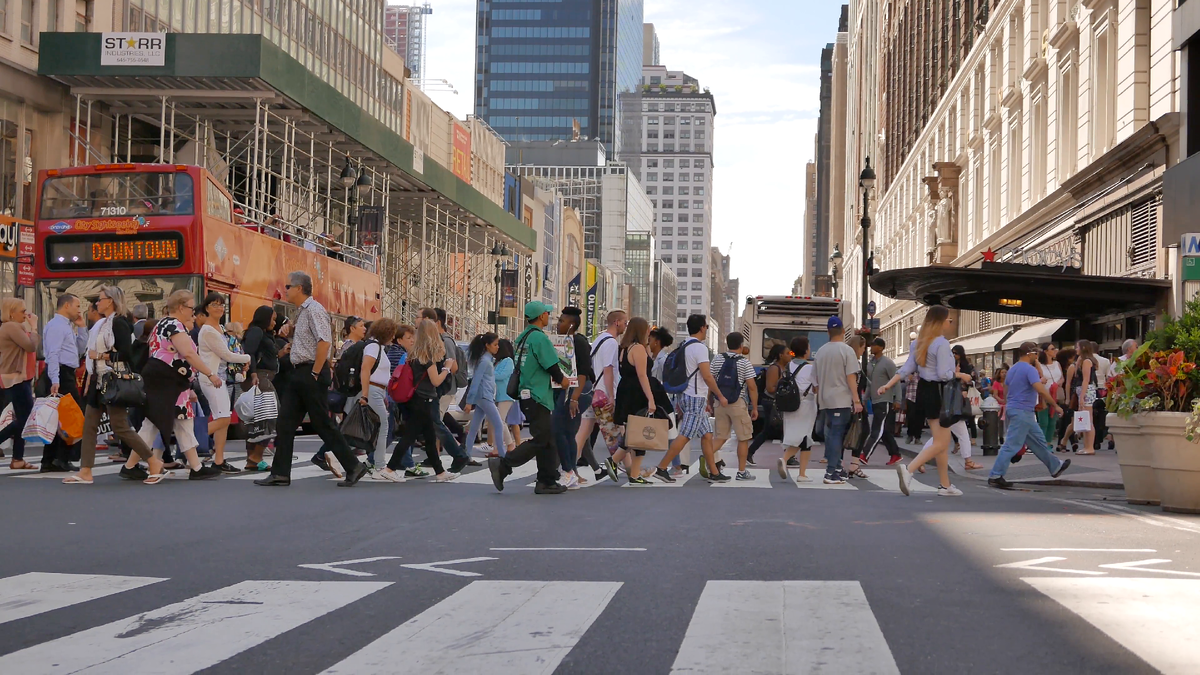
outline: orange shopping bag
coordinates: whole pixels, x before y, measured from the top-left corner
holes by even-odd
[[[84,418],[83,413],[78,404],[72,396],[66,395],[61,397],[58,405],[59,425],[60,432],[65,436],[68,444],[73,444],[80,441],[83,435],[83,424]]]

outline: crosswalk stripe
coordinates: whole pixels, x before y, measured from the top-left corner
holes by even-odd
[[[1130,578],[1109,577],[1099,578],[1075,578],[1033,577],[1022,580],[1084,619],[1165,675],[1189,675],[1200,672],[1200,626],[1196,621],[1196,607],[1200,605],[1200,581],[1180,579]]]
[[[89,574],[66,574],[33,572],[0,579],[0,624],[105,597],[166,580],[160,578]]]
[[[793,476],[792,482],[798,488],[805,489],[828,490],[849,490],[856,491],[859,489],[849,481],[841,484],[827,484],[823,483],[823,471],[812,471],[808,475],[812,482],[803,483],[796,481]]]
[[[649,477],[650,485],[635,485],[627,482],[623,474],[617,474],[622,481],[621,487],[639,489],[654,487],[655,488],[676,488],[681,487],[690,481],[697,474],[690,472],[675,477],[676,483],[665,483],[653,477]]]
[[[300,480],[323,476],[333,476],[330,472],[324,470],[314,465],[309,464],[304,466],[294,466],[290,472],[292,480]],[[244,472],[237,475],[223,477],[225,480],[253,480],[263,478],[270,474],[266,472]]]
[[[771,488],[772,486],[770,479],[771,471],[767,469],[756,469],[748,468],[747,471],[756,478],[752,481],[740,481],[736,480],[736,476],[731,476],[731,480],[725,483],[712,483],[709,487],[722,488]]]
[[[895,470],[883,469],[863,469],[868,476],[867,480],[871,483],[888,491],[899,492],[899,478],[898,474]],[[933,493],[938,492],[936,488],[919,482],[914,478],[910,483],[910,491],[915,492],[924,492]]]
[[[478,673],[551,674],[604,609],[622,584],[617,582],[476,581],[395,629],[326,671],[329,675],[342,673],[358,675],[402,673],[413,675],[444,673]]]
[[[859,583],[854,581],[708,581],[703,591],[672,667],[671,673],[731,673],[784,675],[818,673],[899,674],[898,668]],[[729,630],[730,626],[770,626],[763,630]]]
[[[202,670],[390,585],[390,582],[326,581],[246,581],[228,587],[0,657],[0,672],[28,675],[82,671],[112,673],[152,672],[161,675],[182,675]]]

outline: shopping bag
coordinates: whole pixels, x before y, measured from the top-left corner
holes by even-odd
[[[1092,417],[1092,411],[1082,410],[1074,412],[1073,419],[1073,428],[1074,432],[1079,433],[1088,432],[1093,430]]]
[[[4,409],[2,413],[0,413],[0,430],[7,428],[11,424],[15,421],[15,413],[12,405],[10,402]]]
[[[254,402],[255,398],[261,391],[256,385],[249,390],[241,394],[236,400],[233,407],[239,419],[244,423],[248,424],[254,422]]]
[[[634,415],[630,415],[627,420],[625,438],[626,448],[653,451],[666,451],[669,446],[670,423],[667,419]]]
[[[57,408],[59,423],[59,429],[65,435],[68,446],[78,442],[83,438],[83,413],[73,396],[67,395],[61,397]]]
[[[980,407],[982,402],[982,398],[980,393],[976,387],[972,386],[967,390],[967,399],[971,409],[971,415],[975,417],[981,416],[982,412]]]
[[[26,442],[48,444],[52,442],[56,436],[59,424],[58,415],[59,397],[44,397],[36,399],[28,419],[22,433],[22,437]]]
[[[381,425],[380,417],[372,408],[360,402],[352,407],[345,415],[340,428],[341,433],[352,448],[368,451],[374,450]]]
[[[966,400],[963,395],[962,381],[956,379],[942,383],[942,402],[939,420],[940,426],[949,427],[963,417],[966,410]]]
[[[264,391],[255,387],[257,392],[254,398],[254,403],[252,417],[255,421],[272,420],[277,420],[278,416],[278,400],[275,391]]]
[[[866,411],[858,413],[854,413],[851,419],[850,425],[846,431],[843,448],[851,451],[853,455],[857,455],[861,453],[870,435],[870,425]]]

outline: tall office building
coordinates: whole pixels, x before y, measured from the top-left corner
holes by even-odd
[[[660,65],[660,44],[654,24],[648,23],[643,25],[643,66]]]
[[[676,333],[686,334],[686,319],[689,314],[709,312],[712,300],[710,265],[713,168],[712,158],[715,106],[712,94],[701,89],[697,80],[680,71],[670,71],[663,65],[643,67],[643,129],[640,177],[654,209],[658,258],[673,267],[677,275]]]
[[[412,79],[420,84],[425,79],[425,54],[426,48],[425,17],[433,12],[429,2],[422,5],[385,5],[383,32],[385,45],[404,58],[405,64],[410,70]]]
[[[609,156],[624,160],[637,156],[638,145],[635,139],[628,151],[621,142],[622,135],[636,137],[640,118],[640,75],[642,59],[643,0],[564,0],[552,3],[534,0],[478,0],[475,112],[508,141],[570,140],[582,137],[601,140]]]

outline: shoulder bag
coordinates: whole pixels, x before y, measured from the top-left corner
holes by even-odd
[[[521,339],[516,347],[514,357],[514,369],[513,373],[509,379],[506,391],[509,398],[519,402],[520,398],[520,383],[522,363],[524,359],[522,351],[529,338],[534,331],[531,327]]]

